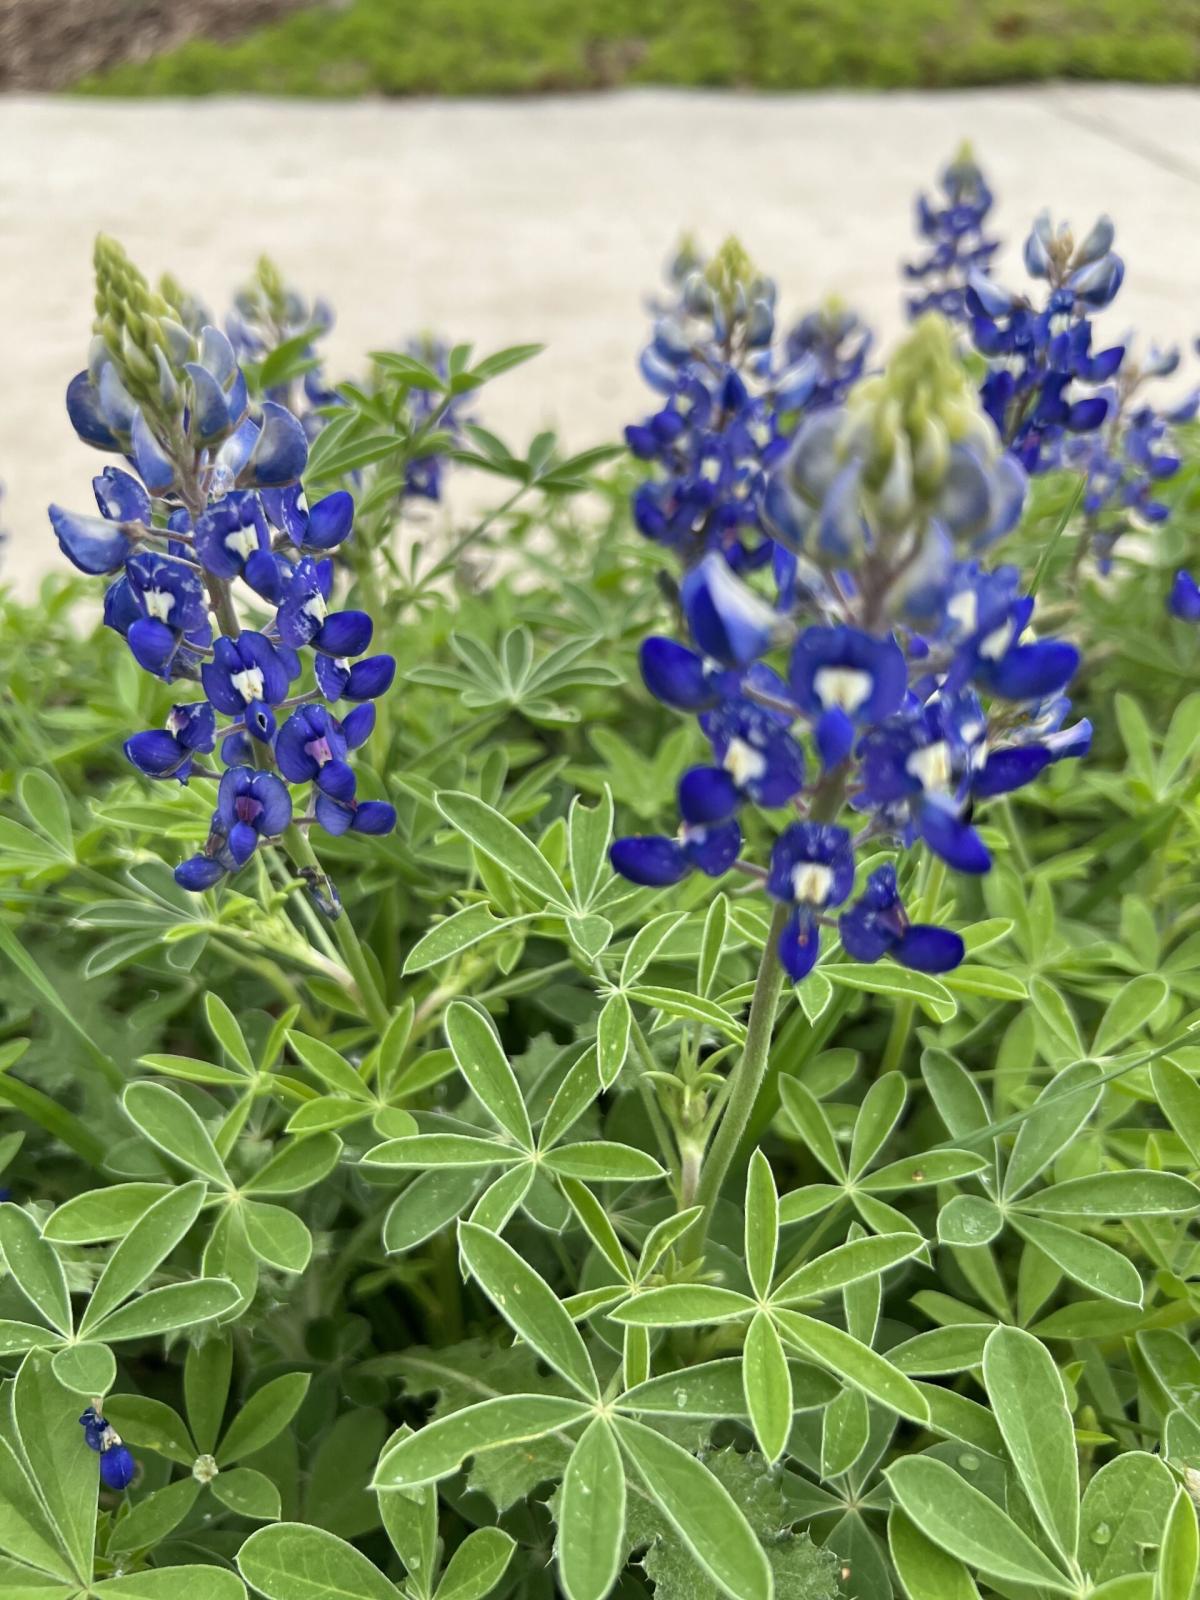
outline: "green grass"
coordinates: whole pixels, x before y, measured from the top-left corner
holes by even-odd
[[[194,41],[150,63],[124,66],[79,85],[85,92],[130,95],[242,92],[319,96],[371,94],[509,94],[578,90],[626,83],[792,89],[839,86],[940,87],[1065,77],[1170,82],[1200,80],[1200,7],[1195,0],[351,0],[339,8],[306,10],[229,45]]]

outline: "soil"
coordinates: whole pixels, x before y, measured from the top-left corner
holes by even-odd
[[[145,60],[201,35],[216,41],[232,39],[302,7],[314,0],[0,0],[0,90],[59,90],[90,74],[124,62]]]

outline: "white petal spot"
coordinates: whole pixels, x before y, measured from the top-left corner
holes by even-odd
[[[1016,629],[1010,620],[1006,622],[983,638],[978,647],[979,654],[987,660],[1000,660],[1016,640]]]
[[[257,667],[251,667],[231,675],[232,685],[247,705],[262,698],[264,685],[262,671]]]
[[[767,767],[766,756],[742,739],[736,737],[730,740],[723,762],[724,769],[728,772],[739,787],[745,787],[748,783],[758,780],[765,774]]]
[[[926,791],[949,792],[953,775],[950,747],[944,740],[911,752],[906,763],[906,769],[911,776],[916,777]]]
[[[170,591],[151,589],[144,593],[143,600],[147,614],[151,618],[165,622],[169,620],[170,614],[175,604],[175,597]]]
[[[818,698],[825,709],[838,708],[851,715],[861,707],[871,694],[874,686],[873,676],[866,671],[845,667],[821,667],[814,676],[814,687]]]
[[[978,600],[974,589],[965,589],[951,597],[946,606],[947,615],[965,635],[974,634],[978,626]]]
[[[823,906],[827,902],[833,881],[833,873],[830,867],[822,863],[802,862],[792,869],[793,895],[796,901],[816,906]]]
[[[224,541],[226,549],[237,555],[244,561],[258,548],[258,541],[257,530],[252,526],[236,529],[228,535]]]

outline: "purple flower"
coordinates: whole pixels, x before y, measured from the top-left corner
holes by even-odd
[[[732,866],[741,847],[741,831],[737,820],[710,826],[684,824],[675,838],[660,835],[617,838],[611,847],[610,860],[615,871],[632,882],[645,886],[660,887],[679,882],[693,869],[718,878]]]
[[[176,881],[185,889],[200,890],[213,886],[224,874],[237,870],[249,860],[260,840],[277,837],[287,829],[292,819],[292,801],[286,785],[275,774],[246,767],[235,767],[226,771],[219,782],[217,806],[212,817],[209,838],[202,853],[181,864],[175,871]]]
[[[907,687],[907,666],[894,638],[878,639],[858,629],[843,627],[809,627],[799,634],[792,655],[789,675],[791,692],[797,704],[816,719],[814,734],[825,768],[833,768],[849,758],[856,727],[878,723],[899,709]]]
[[[909,922],[899,894],[894,866],[888,863],[872,872],[862,895],[839,919],[839,930],[844,950],[857,961],[872,963],[887,955],[915,970],[933,973],[949,971],[961,963],[965,955],[965,947],[960,936],[951,930],[933,924],[913,924]]]
[[[783,830],[772,849],[766,890],[776,899],[795,906],[780,936],[777,955],[794,982],[799,982],[814,968],[819,952],[819,913],[844,902],[853,888],[855,867],[849,832],[840,826],[800,821]]]

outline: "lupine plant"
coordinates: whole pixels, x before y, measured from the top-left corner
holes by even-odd
[[[941,265],[918,276],[933,303],[889,352],[837,301],[791,325],[741,246],[680,250],[642,365],[656,400],[627,443],[566,455],[547,433],[518,450],[480,423],[479,389],[536,348],[374,351],[366,381],[331,382],[313,346],[327,320],[264,264],[222,330],[172,279],[153,290],[114,242],[99,241],[94,344],[67,397],[75,431],[111,459],[94,481],[98,515],[52,509],[51,527],[78,574],[46,583],[35,607],[0,597],[0,1107],[0,1593],[15,1600],[552,1600],[1194,1600],[1199,1554],[1200,1058],[1200,694],[1194,692],[1200,520],[1192,424],[1141,392],[1170,359],[1091,356],[1091,316],[1121,276],[1104,226],[1084,246],[1039,222],[1029,261],[1048,298],[1036,312],[977,274],[991,259],[986,181],[960,157],[920,225]],[[498,504],[474,521],[455,509],[449,468],[500,479]],[[982,362],[957,320],[964,290]]]
[[[969,146],[964,144],[940,175],[935,195],[918,194],[915,209],[916,230],[924,248],[918,258],[903,265],[904,276],[914,287],[905,304],[912,319],[934,310],[957,322],[967,315],[967,288],[972,274],[987,276],[1001,240],[988,232],[988,220],[995,197]]]

